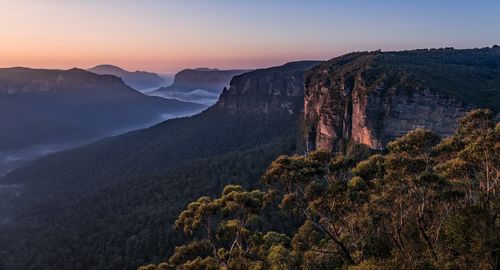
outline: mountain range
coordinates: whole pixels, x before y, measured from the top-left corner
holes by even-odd
[[[5,132],[0,132],[0,164],[4,164],[2,158],[6,152],[7,159],[11,156],[17,158],[15,151],[41,145],[49,145],[91,140],[115,134],[139,127],[145,127],[169,118],[191,114],[201,111],[206,107],[201,105],[143,95],[126,85],[120,78],[110,75],[99,75],[79,69],[61,70],[50,70],[19,68],[2,68],[0,72],[0,125]]]
[[[0,215],[10,222],[3,227],[5,233],[0,235],[0,242],[9,241],[11,236],[25,233],[34,237],[18,239],[12,250],[24,250],[29,246],[34,247],[28,251],[39,264],[29,260],[25,262],[35,268],[47,263],[49,249],[38,249],[46,245],[44,238],[53,234],[53,229],[60,230],[58,239],[51,238],[72,250],[76,240],[66,233],[80,231],[76,234],[103,233],[105,232],[79,219],[83,217],[95,220],[91,215],[98,214],[106,224],[123,221],[140,230],[137,234],[152,233],[162,237],[143,246],[144,253],[139,259],[130,258],[134,267],[151,259],[149,253],[153,248],[154,254],[170,248],[175,243],[157,230],[163,231],[168,226],[159,216],[168,217],[167,222],[171,222],[179,208],[193,198],[209,190],[217,190],[227,183],[235,181],[244,181],[253,185],[268,163],[280,154],[294,152],[301,104],[293,101],[295,108],[289,107],[279,113],[247,112],[246,107],[236,108],[222,96],[219,103],[201,114],[192,117],[167,121],[150,128],[99,141],[87,146],[59,153],[43,158],[22,170],[16,170],[3,178],[0,185],[20,187],[11,198],[5,196],[0,199]],[[273,69],[254,71],[233,80],[231,91],[237,91],[242,98],[254,99],[259,96],[261,104],[274,100],[279,88],[270,93],[236,90],[244,81],[263,76],[263,83],[279,73],[285,80],[294,78],[292,87],[300,89],[303,84],[303,72],[319,62],[304,62]],[[143,231],[140,225],[134,225],[137,216],[149,203],[145,200],[137,201],[137,197],[148,194],[151,188],[156,190],[154,197],[160,198],[154,206],[162,209],[154,219],[155,229]],[[99,265],[99,253],[123,253],[121,240],[104,252],[98,251],[89,253],[75,246],[73,257],[86,256],[88,261],[83,268],[108,269],[107,265]],[[128,214],[119,217],[102,213],[109,207],[99,207],[110,196],[114,198],[112,204],[122,200],[124,209]],[[300,91],[283,97],[284,105],[301,97],[304,92]],[[53,218],[64,220],[65,229],[48,225]],[[125,239],[128,232],[117,230],[113,235],[120,239]],[[65,260],[61,267],[78,267]],[[2,258],[18,258],[19,254],[10,254]],[[176,196],[172,196],[171,190],[177,190]],[[8,264],[13,268],[24,266]],[[198,187],[194,187],[195,183],[204,183]],[[30,224],[40,224],[33,228]],[[101,209],[96,211],[94,205]],[[35,236],[32,230],[38,231]],[[173,233],[169,228],[169,236]]]
[[[182,101],[193,102],[208,105],[212,105],[217,102],[219,96],[224,88],[229,86],[231,80],[234,76],[250,71],[248,70],[224,70],[205,68],[199,68],[195,69],[186,69],[179,72],[175,75],[173,84],[167,87],[162,87],[150,93],[151,95],[155,95],[167,98],[174,98]]]
[[[94,73],[104,75],[113,75],[121,78],[126,84],[135,89],[142,92],[146,92],[154,90],[166,85],[170,82],[167,79],[155,73],[143,71],[135,71],[133,72],[125,70],[117,66],[106,64],[98,65],[94,67],[86,70]]]

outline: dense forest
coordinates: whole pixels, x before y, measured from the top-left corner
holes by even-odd
[[[138,176],[130,175],[126,180],[107,185],[99,178],[95,178],[94,187],[104,186],[98,193],[87,191],[89,195],[81,199],[77,197],[86,186],[77,186],[68,181],[63,186],[50,191],[53,198],[42,205],[28,207],[34,203],[27,201],[21,202],[11,211],[17,210],[20,216],[18,224],[13,224],[9,230],[7,225],[0,235],[0,243],[9,248],[0,251],[1,261],[8,266],[4,269],[48,269],[53,266],[62,269],[123,269],[124,264],[132,268],[152,260],[160,261],[160,255],[166,253],[175,246],[176,240],[169,232],[169,223],[175,220],[177,213],[187,202],[212,190],[220,190],[224,185],[235,182],[255,187],[258,179],[270,162],[282,153],[295,153],[296,140],[295,125],[281,125],[294,120],[288,116],[269,118],[235,116],[227,116],[219,121],[211,114],[213,120],[206,129],[220,127],[215,134],[222,139],[218,144],[215,139],[208,143],[204,140],[197,140],[189,136],[182,140],[171,137],[173,141],[178,143],[180,147],[196,147],[201,158],[195,159],[179,155],[177,159],[167,161],[163,160],[164,168],[153,169],[158,160],[150,159],[156,155],[147,155],[148,159],[136,164],[151,167],[150,173]],[[249,133],[244,145],[230,139],[237,137],[229,134],[251,129],[246,125],[258,125],[262,128]],[[167,153],[172,159],[177,154],[173,145]],[[36,186],[33,192],[49,192],[42,186]],[[175,126],[177,131],[187,131],[192,129],[185,127]],[[241,129],[221,128],[225,125],[232,125]],[[75,200],[62,200],[67,196],[74,196]],[[149,151],[160,151],[165,148],[161,147]],[[180,142],[193,143],[188,146]],[[37,200],[42,200],[33,196]]]
[[[239,185],[227,185],[217,198],[203,196],[188,205],[175,222],[175,230],[189,239],[177,247],[165,263],[143,266],[139,270],[193,269],[499,269],[500,228],[498,184],[500,176],[500,127],[490,110],[479,109],[471,112],[461,119],[455,135],[443,139],[426,129],[417,129],[389,143],[386,151],[372,154],[336,154],[325,151],[313,152],[303,156],[282,156],[273,161],[261,179],[262,189],[247,189]],[[276,224],[277,220],[266,214],[277,209],[292,216],[289,221],[300,220],[301,224],[291,232],[266,230],[270,223]]]

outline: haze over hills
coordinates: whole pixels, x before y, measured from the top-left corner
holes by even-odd
[[[251,72],[234,79],[230,92],[236,91],[242,99],[255,100],[259,105],[276,107],[272,114],[261,111],[248,112],[246,106],[237,109],[232,101],[223,96],[219,104],[198,115],[189,118],[170,120],[150,128],[103,140],[87,146],[43,158],[22,170],[9,174],[0,184],[23,185],[22,190],[13,199],[10,210],[5,208],[5,201],[0,204],[4,206],[0,211],[20,228],[24,228],[20,224],[33,218],[40,221],[60,217],[69,221],[56,241],[61,240],[72,246],[78,243],[64,232],[72,231],[84,234],[93,233],[94,227],[83,226],[76,214],[82,217],[88,216],[86,210],[94,207],[93,201],[100,205],[103,198],[111,196],[124,202],[122,206],[133,205],[125,202],[148,193],[143,188],[158,190],[157,194],[168,201],[160,200],[152,207],[146,200],[134,209],[142,212],[143,207],[162,208],[157,213],[171,221],[179,208],[192,198],[209,190],[217,190],[226,183],[239,179],[253,185],[260,174],[270,161],[281,153],[294,153],[301,103],[294,102],[302,97],[303,91],[280,91],[281,84],[272,84],[269,78],[281,75],[283,82],[292,79],[289,84],[294,90],[303,87],[303,72],[319,62],[305,62],[271,69]],[[88,253],[75,246],[74,253],[68,256],[86,256],[89,260],[83,268],[110,269],[106,258],[100,263],[93,260],[114,249],[114,254],[122,254],[122,240],[108,247],[107,252]],[[174,240],[161,233],[153,233],[159,236],[158,242],[144,243],[144,252],[153,249],[155,254],[172,247]],[[270,91],[239,91],[240,84],[253,79],[261,79],[262,84],[269,83]],[[136,228],[132,219],[138,212],[132,209],[124,210],[127,214],[105,222],[125,222]],[[145,254],[137,258],[123,258],[132,269],[149,259],[149,255]],[[48,257],[34,242],[33,251],[41,253],[32,258],[43,264]],[[43,225],[36,229],[41,237],[47,237],[55,227]],[[151,232],[171,227],[156,217],[153,230],[145,229]],[[68,258],[60,265],[63,269],[74,267]],[[89,196],[89,194],[97,194],[91,201],[82,200],[80,205],[78,198]],[[70,203],[81,210],[67,212],[66,203]],[[282,93],[282,103],[288,106],[281,109],[276,96]],[[18,241],[19,246],[30,245],[31,240],[25,239]],[[123,239],[129,232],[117,230],[118,238]],[[240,175],[241,168],[245,168],[245,175]],[[176,196],[172,196],[167,190],[175,191]],[[27,264],[39,265],[28,259]],[[49,168],[55,169],[58,174],[53,174]],[[203,183],[198,188],[194,187],[195,183]],[[142,229],[137,234],[149,233]],[[44,240],[34,240],[42,245]],[[3,236],[10,238],[8,231]],[[189,189],[183,191],[182,185]],[[121,191],[115,194],[118,187]]]
[[[94,73],[104,75],[113,75],[121,78],[126,84],[139,91],[143,92],[147,92],[169,84],[170,82],[164,78],[159,75],[155,73],[143,71],[136,71],[132,72],[128,71],[116,66],[107,64],[99,65],[94,67],[86,70]]]
[[[251,188],[259,186],[258,179],[273,159],[282,154],[302,153],[307,150],[322,149],[343,153],[368,152],[383,149],[388,140],[416,127],[429,128],[441,136],[447,136],[455,129],[458,118],[472,108],[485,107],[498,112],[500,91],[500,48],[466,50],[422,50],[399,52],[354,53],[321,63],[309,61],[289,63],[283,66],[253,71],[235,76],[216,104],[205,112],[192,117],[167,121],[150,128],[99,141],[87,146],[43,158],[0,179],[0,184],[20,187],[14,195],[2,197],[0,212],[10,220],[0,235],[0,244],[8,245],[3,263],[12,269],[41,268],[48,265],[61,269],[134,269],[145,263],[162,261],[180,240],[171,230],[171,225],[182,208],[198,197],[219,194],[223,186],[230,183],[242,184]],[[278,226],[283,223],[279,216],[269,217],[269,223]],[[427,122],[412,116],[425,115]]]
[[[250,71],[248,70],[224,70],[205,68],[198,68],[196,69],[186,69],[179,72],[175,75],[173,84],[167,87],[160,88],[150,93],[151,95],[155,95],[167,98],[174,98],[182,101],[193,102],[207,105],[211,105],[215,103],[224,88],[229,86],[229,83],[234,76]]]
[[[118,133],[135,128],[148,126],[168,118],[196,113],[205,108],[201,105],[147,96],[140,93],[127,86],[120,78],[109,75],[97,75],[80,69],[62,70],[47,70],[23,68],[5,68],[0,70],[0,124],[5,132],[0,132],[0,162],[3,172],[4,161],[9,162],[9,159],[23,159],[15,151],[23,149],[24,152],[30,152],[25,148],[43,145],[65,144],[70,142],[85,141]]]
[[[295,119],[300,114],[302,103],[303,88],[303,72],[320,62],[304,61],[273,68],[253,71],[236,77],[232,80],[229,92],[234,93],[242,100],[255,103],[237,105],[232,95],[222,95],[218,103],[199,115],[164,122],[147,129],[135,131],[116,137],[105,139],[84,147],[53,155],[39,160],[32,165],[5,176],[5,183],[18,184],[16,179],[23,179],[24,184],[50,181],[55,184],[72,185],[78,190],[85,187],[93,189],[131,175],[156,172],[184,160],[202,158],[219,153],[224,153],[229,146],[235,149],[245,148],[246,142],[257,139],[263,143],[266,136],[274,136],[272,131],[269,135],[265,135],[264,127],[269,128],[268,123],[258,118],[246,119],[250,108],[256,108],[255,114],[268,119],[270,112],[258,109],[264,107],[274,107],[277,111],[272,111],[288,119],[288,115]],[[255,80],[256,85],[268,85],[260,89],[240,89],[241,85]],[[278,125],[287,130],[290,128],[295,129],[295,124],[286,121]],[[58,174],[43,173],[52,166],[58,167]],[[284,81],[290,87],[290,91],[281,91]],[[79,177],[85,174],[86,181],[80,181]],[[69,156],[72,161],[66,165],[60,164],[69,161]],[[275,81],[270,78],[283,78]],[[61,190],[59,187],[52,190]],[[107,149],[104,154],[103,149]],[[122,157],[117,159],[112,157]],[[87,170],[92,167],[92,171]]]
[[[105,74],[114,75],[123,79],[126,84],[143,93],[154,96],[158,96],[170,99],[175,99],[186,102],[192,102],[208,106],[212,105],[217,101],[220,94],[224,88],[229,86],[229,83],[233,76],[241,74],[249,70],[221,70],[213,68],[207,68],[185,69],[177,73],[171,78],[167,75],[141,71],[130,72],[116,66],[110,65],[99,65],[86,70],[98,74]]]

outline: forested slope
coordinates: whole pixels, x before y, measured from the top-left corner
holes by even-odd
[[[200,114],[192,117],[167,121],[151,128],[104,140],[88,146],[47,157],[9,175],[1,181],[5,184],[19,184],[24,186],[22,193],[8,202],[11,207],[3,211],[12,217],[12,223],[1,226],[0,242],[8,247],[1,261],[10,269],[45,269],[56,265],[61,269],[134,269],[150,260],[157,261],[174,247],[175,238],[166,241],[177,213],[187,202],[207,192],[215,193],[227,183],[245,183],[249,186],[254,186],[267,165],[281,153],[295,153],[300,108],[270,114],[223,106],[215,106]],[[295,68],[285,67],[286,71],[279,76],[294,76],[315,64],[311,62]],[[266,100],[266,95],[246,91],[248,97],[259,96],[262,103]],[[294,89],[303,87],[303,73],[293,84]],[[303,92],[295,93],[291,99],[301,98]],[[277,95],[270,91],[267,95],[269,101]],[[264,69],[258,74],[266,74]]]

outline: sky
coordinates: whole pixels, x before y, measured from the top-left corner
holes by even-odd
[[[203,67],[230,68],[255,68],[272,66],[295,60],[325,60],[353,51],[376,50],[396,50],[439,47],[469,48],[490,46],[500,43],[500,1],[496,0],[327,0],[87,0],[0,0],[0,67],[23,66],[38,68],[58,68],[65,69],[75,67],[88,68],[98,64],[114,64],[130,70],[144,70],[160,72],[173,72],[185,68]]]

